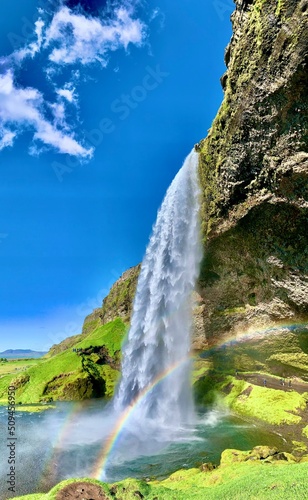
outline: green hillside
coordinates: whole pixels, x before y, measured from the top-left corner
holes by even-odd
[[[74,400],[87,399],[93,397],[111,396],[119,374],[119,365],[121,344],[127,328],[120,318],[107,324],[100,326],[78,341],[62,352],[38,361],[34,366],[25,367],[17,373],[12,372],[0,378],[0,401],[5,402],[8,385],[14,385],[16,389],[16,403],[29,403],[46,402],[56,400]]]

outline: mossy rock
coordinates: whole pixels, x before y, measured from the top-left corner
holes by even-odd
[[[245,462],[246,460],[249,456],[249,451],[242,451],[234,449],[227,449],[222,452],[220,462],[220,466],[224,466],[240,462]]]
[[[15,387],[15,389],[18,389],[24,386],[29,382],[30,378],[29,374],[24,374],[20,375],[11,381],[11,385]]]
[[[302,433],[304,436],[308,438],[308,424],[307,426],[303,428]]]

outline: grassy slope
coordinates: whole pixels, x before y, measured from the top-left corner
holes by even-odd
[[[254,417],[274,425],[289,424],[297,424],[301,422],[301,417],[297,415],[299,410],[304,410],[306,406],[306,402],[305,397],[294,391],[290,392],[285,392],[281,390],[271,389],[253,385],[242,380],[238,380],[232,377],[228,377],[226,384],[228,383],[232,384],[232,388],[229,394],[226,396],[225,401],[230,408],[243,415]]]
[[[54,399],[65,399],[63,395],[63,384],[72,387],[77,380],[81,383],[83,379],[88,378],[88,373],[82,368],[81,357],[77,353],[72,351],[72,347],[56,355],[46,359],[42,359],[34,366],[27,369],[17,376],[14,372],[1,378],[0,381],[0,400],[5,401],[7,388],[11,384],[15,385],[17,389],[16,394],[16,401],[24,403],[34,403],[42,400],[44,391],[46,384],[61,375],[65,376],[57,378],[48,396]],[[98,328],[92,332],[81,341],[76,343],[73,348],[85,348],[91,346],[106,346],[111,356],[117,351],[121,349],[121,344],[125,334],[126,328],[124,324],[120,319],[116,320]],[[105,381],[106,385],[106,395],[111,395],[115,383],[118,377],[119,372],[106,365],[98,365],[91,363]]]
[[[203,472],[198,469],[182,470],[178,471],[165,480],[148,483],[141,481],[129,479],[113,485],[113,496],[108,485],[89,479],[85,480],[102,486],[107,498],[113,499],[115,490],[117,499],[126,500],[133,500],[137,498],[145,498],[149,500],[159,499],[178,500],[199,500],[203,498],[210,500],[226,499],[239,500],[296,499],[302,499],[307,498],[307,486],[308,462],[290,464],[280,461],[274,464],[264,463],[259,461],[255,463],[248,462],[225,465],[209,472]],[[66,485],[77,480],[67,480],[54,487],[48,494],[36,494],[17,498],[26,500],[52,500],[56,498],[56,494]]]

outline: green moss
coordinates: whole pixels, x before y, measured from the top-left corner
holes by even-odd
[[[211,367],[211,361],[197,357],[194,361],[193,365],[192,378],[192,385],[206,375]]]
[[[100,318],[96,318],[90,321],[85,321],[83,327],[82,334],[87,336],[88,335],[101,325],[100,320]]]
[[[253,5],[254,9],[259,12],[261,12],[262,9],[264,5],[268,0],[255,0],[255,1]]]
[[[307,426],[303,428],[302,433],[304,436],[308,438],[308,424]]]
[[[295,368],[295,372],[301,371],[302,372],[308,372],[308,354],[302,352],[290,353],[283,353],[279,352],[279,353],[271,355],[269,359],[269,364],[275,364],[279,363],[279,364]]]
[[[294,447],[293,451],[296,452],[301,453],[307,451],[307,446],[304,442],[300,441],[292,440],[292,443]]]
[[[101,374],[101,375],[104,380],[106,385],[105,388],[105,396],[108,397],[112,397],[114,393],[115,389],[116,386],[120,376],[120,372],[112,368],[108,365],[103,365],[99,367]]]
[[[247,458],[249,455],[249,451],[243,451],[232,449],[227,449],[222,452],[221,456],[220,465],[223,466],[229,465],[240,462],[245,462]]]
[[[276,10],[275,12],[276,16],[280,16],[283,11],[286,7],[286,3],[285,0],[277,0],[277,5]]]
[[[301,421],[301,417],[297,415],[298,410],[304,410],[306,406],[306,402],[302,395],[295,392],[286,392],[279,390],[256,386],[248,383],[242,380],[237,380],[229,376],[224,385],[230,384],[231,390],[224,400],[227,405],[238,413],[264,421],[274,425],[289,424],[297,424]]]
[[[234,307],[232,308],[227,308],[217,312],[219,313],[217,314],[226,315],[236,315],[241,314],[246,312],[246,308],[244,307]]]

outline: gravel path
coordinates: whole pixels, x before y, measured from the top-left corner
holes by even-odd
[[[277,389],[285,391],[290,391],[294,390],[299,393],[308,392],[308,384],[299,379],[295,377],[284,379],[278,379],[270,375],[265,375],[257,373],[253,373],[247,374],[238,372],[236,378],[249,382],[255,385],[264,386],[269,387],[267,388]]]

